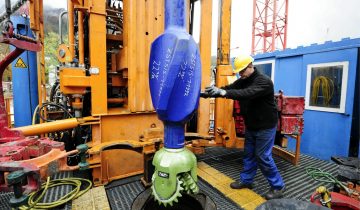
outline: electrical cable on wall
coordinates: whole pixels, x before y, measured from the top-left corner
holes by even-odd
[[[329,105],[334,93],[334,83],[330,78],[323,76],[319,76],[315,78],[313,82],[313,88],[311,94],[311,100],[312,104],[317,105],[320,91],[320,86],[323,98],[323,105],[328,106],[330,106]]]

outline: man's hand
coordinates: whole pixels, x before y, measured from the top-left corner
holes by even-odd
[[[200,92],[200,97],[205,98],[209,98],[209,93],[207,92]]]
[[[222,89],[218,88],[215,86],[208,86],[210,87],[206,87],[205,90],[205,91],[208,95],[208,97],[224,97],[226,95],[226,91]]]

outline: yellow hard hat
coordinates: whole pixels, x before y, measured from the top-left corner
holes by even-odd
[[[233,71],[234,73],[238,73],[239,72],[245,68],[251,63],[255,60],[250,56],[248,55],[241,55],[237,57],[234,60],[234,67]]]

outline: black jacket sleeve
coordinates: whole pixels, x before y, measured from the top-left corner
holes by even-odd
[[[253,99],[264,95],[269,94],[273,91],[273,86],[271,81],[263,77],[257,77],[253,82],[244,88],[241,84],[242,80],[239,80],[230,85],[224,87],[223,89],[225,89],[226,93],[225,97],[231,99],[236,100]]]

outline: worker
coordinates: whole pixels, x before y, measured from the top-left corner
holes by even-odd
[[[204,92],[201,93],[201,97],[205,98],[212,97],[218,97],[236,100],[240,101],[240,109],[245,121],[245,138],[244,151],[245,155],[243,160],[244,166],[240,176],[240,181],[236,181],[230,184],[230,188],[239,189],[247,188],[251,189],[254,187],[253,182],[258,166],[262,173],[266,178],[269,183],[271,188],[265,195],[266,199],[282,198],[285,190],[285,185],[272,157],[272,148],[274,144],[278,118],[277,115],[277,107],[275,103],[274,92],[274,87],[271,79],[257,70],[253,65],[254,59],[250,56],[246,55],[242,55],[234,58],[234,73],[239,73],[240,77],[233,83],[220,88],[213,86],[206,87]]]

